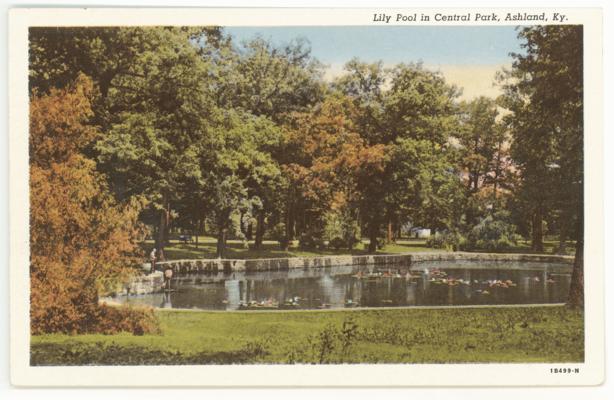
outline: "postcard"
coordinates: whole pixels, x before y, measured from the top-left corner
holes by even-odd
[[[604,297],[602,152],[602,21],[599,9],[499,9],[13,8],[9,15],[11,379],[15,386],[471,386],[598,385],[604,380]]]

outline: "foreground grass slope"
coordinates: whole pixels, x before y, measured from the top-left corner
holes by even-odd
[[[258,363],[419,363],[516,362],[581,362],[584,357],[583,314],[563,307],[521,307],[513,308],[417,309],[318,312],[223,313],[178,311],[157,311],[161,324],[161,334],[137,336],[123,334],[110,336],[98,335],[66,336],[56,335],[32,336],[31,363],[35,365],[106,365]]]

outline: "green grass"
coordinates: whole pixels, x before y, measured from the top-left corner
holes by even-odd
[[[338,255],[353,254],[357,255],[366,254],[367,243],[360,243],[351,251],[345,249],[305,250],[294,246],[285,251],[281,250],[277,241],[265,241],[260,249],[245,248],[244,243],[238,240],[230,240],[227,246],[225,258],[232,259],[282,258],[293,257],[307,257],[329,255]],[[171,240],[169,245],[164,248],[165,259],[171,260],[184,259],[215,258],[216,252],[216,243],[215,238],[200,236],[198,249],[194,243],[185,244],[176,240]],[[426,246],[426,240],[418,239],[405,239],[386,246],[376,254],[391,254],[409,252],[440,251]],[[153,246],[153,241],[148,241],[142,245],[147,254]]]
[[[31,343],[31,364],[36,365],[106,365],[268,363],[472,363],[483,362],[510,363],[539,362],[581,362],[584,357],[583,314],[563,307],[519,307],[515,308],[474,308],[371,310],[324,312],[270,312],[266,313],[158,311],[162,333],[138,336],[128,334],[110,335],[51,335],[33,336]]]
[[[559,246],[559,240],[544,240],[543,242],[544,252],[538,252],[531,250],[531,242],[526,240],[522,240],[518,242],[515,248],[510,249],[506,252],[513,253],[536,254],[557,254]],[[575,255],[575,241],[568,241],[565,250],[565,255]]]
[[[291,257],[309,257],[329,255],[344,255],[348,254],[359,255],[367,254],[368,241],[363,240],[356,248],[350,251],[346,249],[305,250],[292,245],[287,251],[282,251],[276,241],[264,241],[260,249],[248,248],[254,245],[252,241],[247,249],[243,241],[237,240],[230,240],[227,246],[225,258],[232,259],[284,258]],[[216,257],[216,238],[200,235],[198,248],[194,243],[185,244],[177,240],[171,240],[169,245],[165,247],[164,251],[166,260],[191,259],[207,259]],[[394,243],[386,245],[383,249],[378,250],[377,254],[394,254],[410,252],[439,252],[445,250],[426,247],[426,239],[401,239]],[[558,248],[558,240],[544,240],[544,252],[532,252],[529,241],[519,241],[516,247],[505,252],[510,253],[541,254],[554,254]],[[147,255],[153,246],[153,241],[146,241],[142,246]],[[574,255],[574,243],[569,241],[566,250],[568,255]]]

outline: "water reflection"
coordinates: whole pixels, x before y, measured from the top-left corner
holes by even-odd
[[[363,307],[385,307],[431,305],[521,304],[565,302],[569,288],[571,267],[559,264],[515,263],[474,264],[459,262],[452,263],[438,262],[391,269],[387,268],[353,266],[255,273],[211,274],[197,274],[173,278],[171,292],[118,298],[117,301],[166,308],[188,308],[218,310],[257,309],[309,309]]]

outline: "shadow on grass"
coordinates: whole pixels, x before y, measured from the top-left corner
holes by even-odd
[[[273,258],[284,258],[306,256],[341,255],[363,255],[368,254],[365,249],[356,248],[351,250],[343,249],[309,249],[291,248],[286,251],[280,249],[279,245],[275,243],[263,243],[260,249],[249,248],[245,248],[243,244],[239,242],[231,242],[227,244],[224,258],[233,259],[250,259]],[[185,259],[196,259],[200,258],[207,259],[216,258],[216,250],[215,245],[210,243],[200,244],[197,249],[194,244],[172,243],[164,249],[167,260]],[[380,254],[386,254],[386,251],[379,251]],[[144,249],[147,250],[147,245],[143,245]]]
[[[282,250],[276,242],[267,241],[258,249],[254,249],[252,243],[247,249],[242,241],[232,241],[228,242],[224,259],[251,259],[274,258],[307,257],[342,255],[363,255],[370,254],[366,251],[367,243],[362,243],[352,250],[342,249],[304,249],[292,247],[286,251]],[[194,243],[184,243],[173,240],[165,249],[166,260],[188,259],[209,259],[216,258],[216,246],[214,240],[209,239],[199,243],[198,249]],[[444,250],[428,247],[424,239],[403,239],[385,246],[383,249],[378,250],[376,254],[394,254],[412,252],[436,252]],[[544,252],[532,251],[529,242],[523,241],[513,248],[507,249],[503,253],[544,254],[555,254],[558,249],[558,242],[552,241],[544,241]],[[566,255],[573,255],[575,247],[574,242],[568,242],[566,249]],[[147,254],[153,243],[145,243],[141,245]]]

